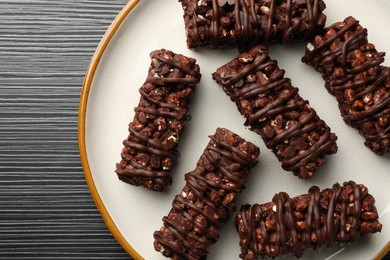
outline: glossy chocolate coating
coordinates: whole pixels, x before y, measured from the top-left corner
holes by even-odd
[[[326,82],[326,87],[330,93],[336,96],[339,103],[340,112],[345,122],[353,127],[358,129],[360,134],[366,139],[365,144],[377,154],[381,155],[390,152],[390,67],[380,66],[384,61],[384,53],[376,50],[374,45],[368,42],[367,37],[367,29],[362,27],[356,19],[352,17],[348,17],[342,22],[338,22],[326,28],[324,33],[317,36],[313,42],[309,43],[302,61],[312,66],[321,73]]]
[[[278,68],[276,61],[271,59],[265,46],[260,45],[253,48],[248,52],[240,54],[230,62],[217,69],[213,77],[223,88],[227,95],[236,103],[239,110],[247,119],[245,125],[249,126],[251,130],[261,135],[267,147],[271,149],[282,163],[283,169],[291,171],[300,178],[307,178],[313,175],[313,172],[323,164],[325,155],[337,152],[336,138],[324,121],[320,119],[313,108],[308,105],[308,101],[301,98],[298,93],[298,89],[292,86],[290,79],[284,77],[284,70]]]
[[[252,206],[246,205],[242,207],[236,218],[236,226],[240,236],[241,258],[246,259],[256,259],[260,257],[277,257],[291,253],[298,258],[303,255],[304,250],[311,248],[318,249],[322,246],[330,247],[337,241],[341,244],[351,243],[358,237],[381,231],[382,225],[378,220],[378,216],[375,206],[375,201],[364,185],[349,181],[342,186],[337,183],[332,188],[321,191],[316,185],[309,189],[309,193],[291,199],[287,193],[282,192],[275,195],[271,202],[260,205],[256,204]]]
[[[155,249],[165,256],[174,259],[205,259],[208,253],[207,249],[219,239],[219,231],[229,215],[235,210],[235,198],[245,187],[245,181],[250,169],[255,166],[260,152],[258,148],[227,129],[218,128],[213,136],[210,136],[210,141],[199,160],[195,169],[185,175],[186,183],[180,194],[176,196],[172,204],[172,208],[168,215],[163,218],[164,223],[161,229],[154,233],[155,243]]]
[[[171,184],[172,180],[169,169],[170,170],[177,156],[177,144],[185,122],[188,118],[187,113],[189,106],[190,97],[200,79],[199,67],[194,59],[163,49],[151,52],[150,56],[152,61],[146,81],[139,91],[141,96],[139,104],[135,109],[135,115],[133,121],[129,126],[129,137],[123,142],[124,146],[121,156],[122,158],[121,162],[117,164],[116,169],[119,179],[136,186],[141,185],[153,190],[162,191],[164,187]]]
[[[211,45],[212,49],[221,46],[238,45],[241,50],[246,50],[257,44],[269,42],[285,42],[292,39],[306,39],[311,37],[319,30],[323,29],[327,17],[322,12],[325,8],[325,3],[321,0],[288,0],[280,1],[272,0],[268,1],[262,0],[251,0],[247,1],[241,0],[179,0],[183,5],[185,26],[187,35],[187,44],[189,48],[195,48],[200,46]]]

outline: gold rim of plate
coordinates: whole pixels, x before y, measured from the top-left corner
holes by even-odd
[[[78,119],[78,141],[81,161],[87,184],[93,199],[102,217],[108,228],[114,237],[127,253],[136,260],[140,260],[144,259],[126,240],[114,222],[103,203],[103,202],[98,192],[94,182],[88,160],[86,148],[85,135],[86,113],[89,94],[96,71],[100,61],[108,45],[120,26],[133,9],[141,0],[130,0],[119,13],[105,33],[98,46],[91,60],[85,76],[80,99]],[[373,259],[378,260],[382,259],[390,250],[390,240],[376,255]]]

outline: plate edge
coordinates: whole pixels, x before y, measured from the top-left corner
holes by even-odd
[[[119,230],[105,207],[94,183],[88,160],[86,149],[85,134],[86,113],[89,94],[94,76],[100,61],[108,45],[120,26],[133,9],[141,0],[130,0],[119,13],[108,28],[101,40],[91,60],[85,75],[80,97],[78,119],[78,141],[80,157],[81,162],[87,184],[93,199],[106,225],[116,240],[128,254],[136,260],[143,260],[142,256],[129,244]]]
[[[90,88],[97,68],[101,58],[103,55],[108,45],[120,26],[133,9],[141,0],[130,0],[123,8],[111,24],[102,38],[91,60],[87,70],[81,92],[78,117],[78,140],[80,157],[86,181],[93,199],[106,225],[114,237],[127,253],[136,260],[143,260],[142,256],[128,243],[119,230],[112,219],[104,205],[100,197],[94,182],[89,165],[88,158],[86,151],[85,134],[85,126],[86,112]],[[373,257],[373,260],[381,260],[390,250],[390,241],[388,241],[386,245]]]
[[[377,253],[373,259],[374,260],[380,260],[386,256],[386,254],[390,252],[390,241],[388,241],[386,245]]]

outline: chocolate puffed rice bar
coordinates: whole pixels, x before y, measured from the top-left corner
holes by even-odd
[[[166,186],[171,184],[172,180],[170,170],[176,159],[177,155],[177,146],[184,124],[188,117],[187,114],[190,98],[195,89],[196,84],[200,81],[201,76],[200,71],[195,59],[190,58],[180,54],[176,54],[168,50],[163,49],[150,52],[151,62],[146,81],[139,90],[141,97],[138,105],[135,109],[135,114],[133,120],[129,125],[129,137],[123,142],[124,146],[121,154],[122,160],[116,166],[116,172],[120,180],[131,184],[137,186],[141,185],[151,190],[162,191]]]
[[[207,249],[218,240],[220,227],[226,222],[227,216],[236,209],[235,198],[244,188],[246,178],[249,172],[257,163],[257,159],[260,153],[259,148],[230,131],[223,128],[218,128],[215,134],[210,137],[210,141],[199,160],[195,169],[185,175],[186,183],[180,194],[176,196],[172,204],[172,208],[168,215],[163,218],[163,225],[160,230],[154,233],[155,242],[154,243],[155,249],[167,257],[178,260],[205,259],[208,253]]]
[[[261,135],[267,147],[273,151],[282,164],[282,168],[301,178],[307,178],[312,176],[314,171],[323,165],[325,155],[333,154],[337,152],[336,137],[324,121],[320,119],[313,108],[309,106],[309,102],[301,98],[296,87],[292,86],[291,79],[284,77],[284,71],[278,67],[276,60],[269,59],[267,47],[259,45],[246,52],[240,54],[234,59],[221,67],[213,74],[213,78],[221,85],[226,93],[236,104],[240,113],[246,117],[245,125],[249,126],[251,130]]]
[[[368,189],[364,185],[349,181],[342,186],[337,183],[331,188],[321,190],[315,186],[311,187],[308,193],[291,199],[288,194],[282,192],[275,195],[271,202],[260,205],[243,205],[236,217],[236,226],[240,239],[241,253],[240,258],[247,260],[252,260],[266,257],[273,258],[291,253],[296,257],[301,257],[304,251],[310,248],[318,249],[322,246],[331,247],[336,241],[342,245],[352,242],[358,237],[364,236],[381,231],[383,225],[379,222],[374,197],[368,193]]]
[[[280,1],[272,0],[193,0],[180,0],[184,11],[184,20],[187,37],[187,46],[192,49],[201,46],[209,45],[213,48],[224,46],[238,45],[241,50],[247,50],[257,44],[269,42],[285,42],[292,39],[307,39],[313,37],[318,30],[324,29],[326,17],[322,12],[325,8],[325,3],[321,0],[284,0]]]
[[[382,155],[390,152],[390,67],[380,66],[384,61],[384,52],[378,52],[373,44],[368,42],[367,37],[367,29],[363,28],[355,18],[351,17],[347,17],[344,21],[336,23],[326,28],[324,33],[315,37],[314,41],[308,44],[302,61],[311,66],[321,73],[326,83],[325,85],[329,93],[335,95],[339,104],[340,111],[345,123],[359,130],[359,132],[366,140],[364,144],[377,154]]]

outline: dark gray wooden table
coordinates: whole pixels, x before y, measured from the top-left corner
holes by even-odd
[[[103,222],[91,197],[85,181],[79,158],[77,134],[77,120],[79,97],[85,72],[94,51],[105,31],[116,15],[126,3],[126,0],[0,0],[0,259],[129,259],[129,257],[114,239]]]
[[[129,259],[129,257],[114,239],[102,220],[88,190],[79,158],[77,134],[77,121],[79,97],[85,72],[97,45],[109,25],[127,1],[119,0],[0,0],[0,259]]]

